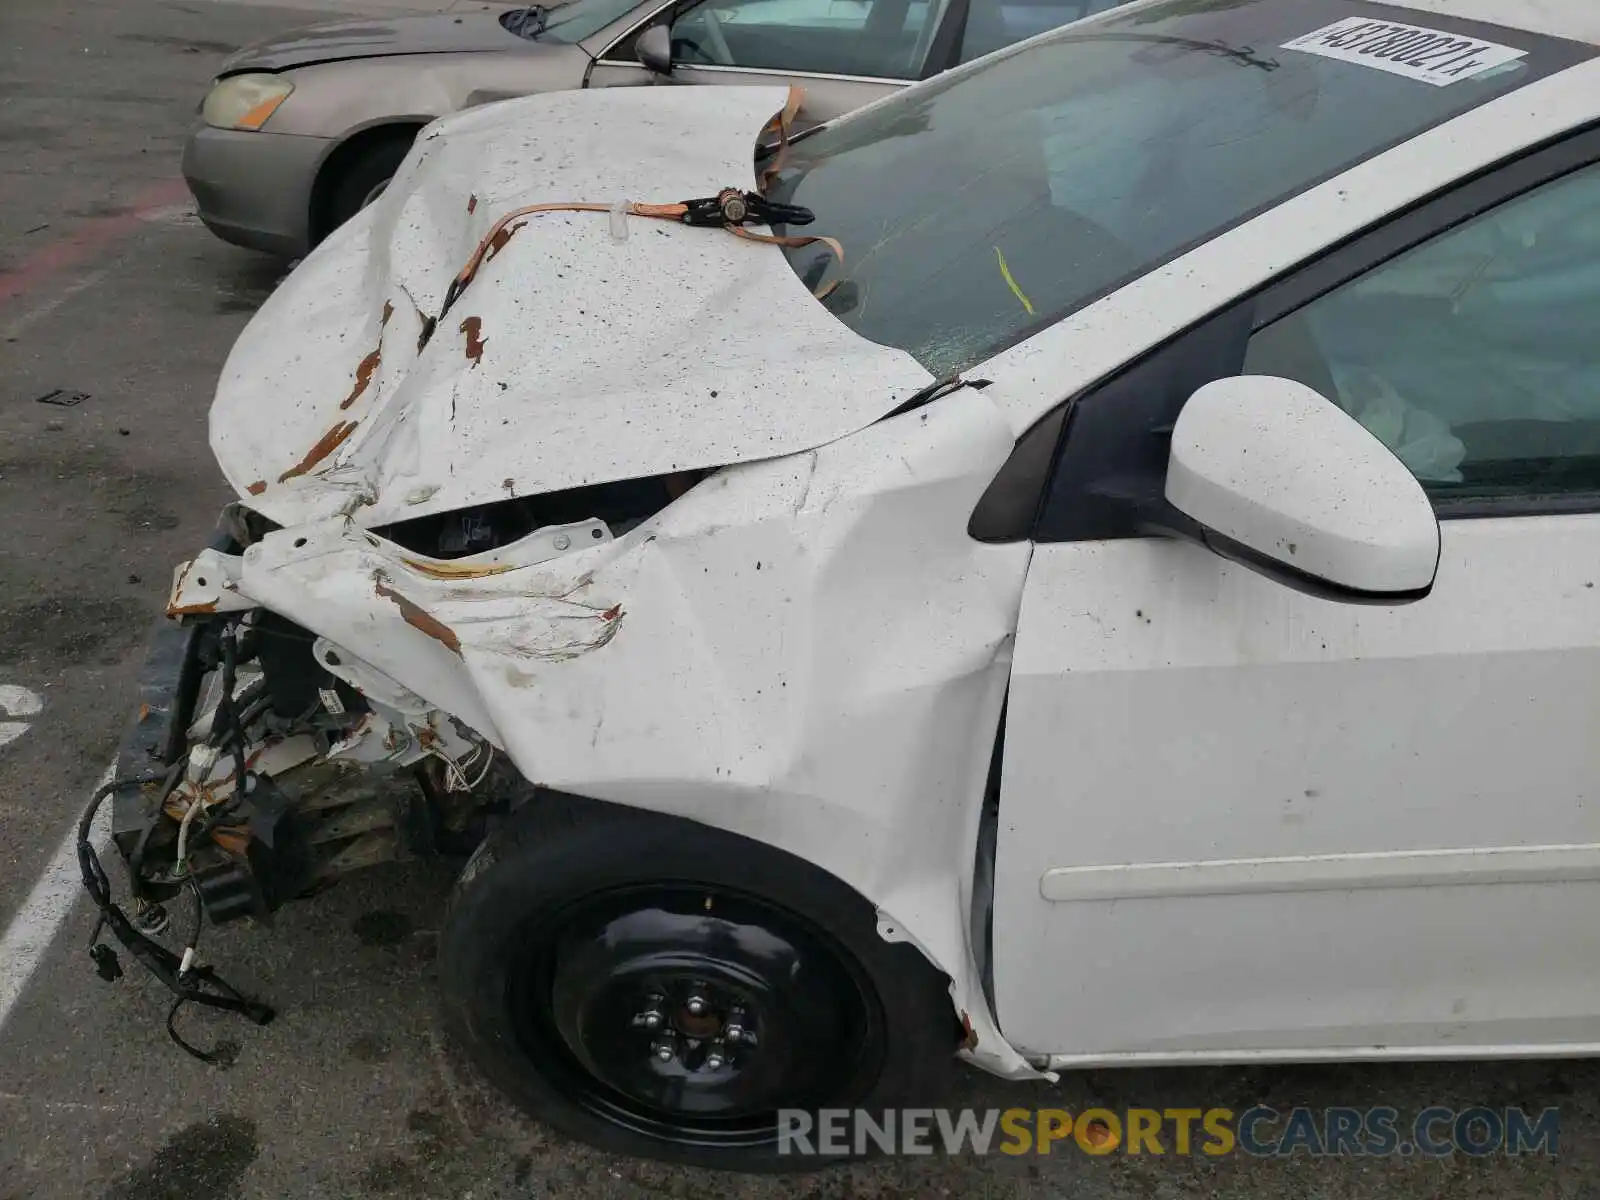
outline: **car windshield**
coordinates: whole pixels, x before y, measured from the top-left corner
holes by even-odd
[[[785,251],[797,272],[811,286],[836,276],[840,282],[822,302],[844,322],[874,342],[904,349],[938,377],[964,370],[1277,203],[1468,109],[1594,54],[1593,47],[1400,7],[1347,0],[1168,0],[1116,11],[1021,45],[891,98],[798,141],[771,188],[772,198],[812,209],[816,223],[790,232],[830,234],[845,247],[842,270],[821,245]]]
[[[546,6],[542,22],[530,27],[527,35],[542,41],[572,44],[585,40],[639,7],[639,0],[568,0]]]

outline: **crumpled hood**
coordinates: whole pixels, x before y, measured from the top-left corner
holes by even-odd
[[[444,15],[356,19],[312,25],[240,49],[224,62],[219,77],[249,71],[281,71],[314,64],[380,56],[527,49],[533,44],[505,30],[499,23],[500,9],[492,11]]]
[[[250,505],[284,526],[351,511],[365,526],[591,484],[774,457],[810,449],[866,427],[933,380],[910,355],[866,341],[830,314],[809,292],[778,249],[720,231],[628,217],[626,241],[613,236],[608,213],[549,212],[517,224],[418,352],[426,318],[439,314],[447,286],[499,215],[522,205],[547,202],[677,201],[755,185],[753,152],[760,129],[784,106],[783,88],[639,87],[528,97],[457,114],[431,125],[381,199],[319,247],[272,295],[241,334],[225,365],[211,413],[211,443],[223,471]]]

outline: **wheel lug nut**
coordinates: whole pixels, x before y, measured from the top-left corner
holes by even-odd
[[[737,1043],[741,1041],[745,1035],[745,1031],[742,1025],[735,1023],[729,1023],[724,1030],[724,1036],[727,1041],[733,1043]]]
[[[699,1016],[704,1014],[708,1007],[706,1000],[698,994],[693,994],[687,1000],[685,1006],[690,1015]]]
[[[704,1063],[705,1067],[712,1071],[720,1070],[725,1066],[727,1061],[725,1049],[722,1043],[718,1041],[713,1043],[709,1048]]]
[[[664,1020],[660,1012],[653,1010],[649,1010],[637,1014],[633,1019],[633,1024],[653,1030],[659,1027]]]
[[[675,1059],[677,1054],[677,1047],[675,1041],[670,1038],[661,1038],[652,1043],[652,1054],[654,1058],[663,1063],[669,1062]]]

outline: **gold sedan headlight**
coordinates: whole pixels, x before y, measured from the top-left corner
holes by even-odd
[[[245,130],[259,130],[293,90],[293,85],[280,75],[261,73],[235,75],[218,81],[207,96],[202,106],[202,115],[207,124],[215,127]]]

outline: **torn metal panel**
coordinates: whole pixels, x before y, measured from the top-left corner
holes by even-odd
[[[166,610],[169,617],[175,617],[244,610],[254,607],[254,602],[239,593],[239,559],[207,548],[190,561],[176,568]]]
[[[932,381],[907,354],[867,342],[816,302],[777,248],[710,230],[642,220],[624,242],[613,237],[606,214],[555,212],[529,217],[480,270],[462,312],[429,337],[450,282],[499,215],[524,204],[554,201],[675,201],[755,185],[753,154],[759,132],[788,99],[783,88],[617,88],[512,100],[437,121],[381,198],[312,253],[269,298],[236,343],[223,372],[211,414],[212,445],[226,475],[251,506],[286,527],[352,510],[367,525],[461,508],[513,495],[535,495],[589,484],[744,462],[806,450],[862,429]]]

